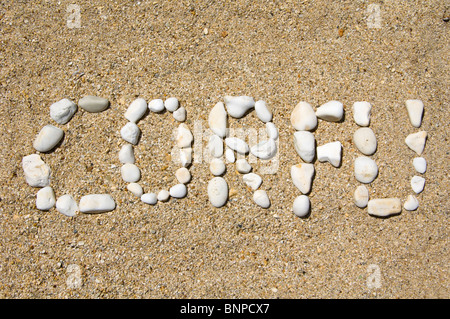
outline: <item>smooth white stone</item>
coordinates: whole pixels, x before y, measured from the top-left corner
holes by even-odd
[[[169,200],[170,196],[170,195],[169,191],[165,190],[161,190],[158,194],[157,197],[158,201],[165,202]]]
[[[224,149],[223,140],[217,135],[212,135],[209,140],[208,147],[209,152],[211,155],[212,156],[217,158],[223,156]]]
[[[337,122],[341,120],[343,118],[344,112],[343,104],[341,102],[333,100],[325,103],[318,108],[315,113],[318,118],[328,121],[333,122]]]
[[[415,157],[413,161],[413,165],[415,169],[417,172],[422,174],[426,172],[427,167],[427,163],[425,159],[426,158],[420,157]]]
[[[165,108],[164,103],[162,99],[153,99],[148,103],[148,107],[150,110],[150,111],[158,113],[163,111]]]
[[[225,157],[227,161],[227,162],[232,163],[234,163],[236,160],[235,156],[234,151],[228,148],[226,148],[225,153]]]
[[[63,195],[57,199],[56,203],[56,207],[57,211],[66,216],[71,217],[75,216],[77,214],[75,213],[79,211],[78,205],[74,198],[70,195],[66,194],[67,195]]]
[[[263,122],[266,123],[271,121],[273,116],[272,112],[271,111],[267,106],[265,102],[265,101],[260,100],[255,103],[255,109],[257,117]]]
[[[305,217],[309,214],[310,210],[310,201],[308,196],[304,195],[299,195],[301,196],[296,197],[293,203],[293,211],[296,216],[301,217]]]
[[[244,174],[246,174],[250,172],[252,168],[250,164],[248,163],[246,159],[238,159],[236,162],[236,169],[239,173]]]
[[[411,186],[414,192],[418,194],[422,192],[424,188],[425,184],[425,180],[423,177],[419,176],[413,176],[411,180]]]
[[[221,177],[214,177],[209,181],[207,189],[209,201],[215,207],[221,207],[226,204],[226,203],[228,199],[228,185],[226,181]]]
[[[385,217],[401,213],[402,207],[400,198],[383,198],[381,199],[375,199],[369,200],[368,205],[368,213],[373,216],[381,217]]]
[[[139,128],[136,124],[132,122],[128,122],[126,125],[121,128],[120,133],[122,138],[126,141],[130,143],[135,145],[138,143],[141,132]]]
[[[419,206],[419,203],[417,199],[414,195],[408,195],[407,199],[404,203],[403,207],[405,210],[412,211],[416,210]]]
[[[33,143],[33,147],[40,152],[47,152],[53,149],[62,139],[64,135],[64,131],[61,129],[52,125],[46,125],[41,129]]]
[[[229,137],[225,139],[225,142],[228,147],[240,154],[246,155],[249,151],[249,147],[247,143],[241,139],[236,137]]]
[[[147,204],[151,205],[155,205],[157,202],[158,201],[157,196],[155,193],[146,193],[141,196],[141,201]]]
[[[266,160],[273,158],[276,155],[277,151],[277,147],[276,143],[273,139],[269,139],[265,141],[263,141],[252,147],[251,146],[250,152],[255,156],[261,159]]]
[[[180,108],[173,112],[173,117],[176,121],[180,122],[184,122],[186,119],[187,113],[185,108],[184,107],[180,107]]]
[[[371,110],[372,107],[370,103],[365,101],[361,101],[359,102],[355,102],[353,105],[353,115],[355,123],[360,126],[367,126],[370,124],[370,120]]]
[[[416,133],[411,134],[406,137],[405,142],[409,148],[416,152],[419,156],[420,155],[422,154],[425,147],[427,136],[427,132],[425,131],[421,131]]]
[[[114,199],[108,194],[92,194],[84,196],[80,199],[79,208],[80,212],[85,213],[99,213],[108,212],[114,210],[116,206]]]
[[[304,194],[308,194],[311,190],[312,181],[315,173],[315,169],[313,164],[300,163],[296,165],[291,166],[291,172],[290,170],[292,180],[294,185]]]
[[[269,208],[271,204],[271,203],[266,191],[264,190],[256,190],[253,195],[253,201],[258,205],[263,208]]]
[[[180,183],[171,187],[169,191],[170,196],[174,198],[184,198],[187,194],[187,189],[185,185]]]
[[[26,180],[29,185],[33,187],[44,187],[50,185],[50,177],[51,171],[48,165],[43,161],[39,155],[35,154],[32,154],[27,156],[23,157],[22,162],[22,166]]]
[[[408,116],[411,123],[414,127],[419,128],[421,125],[423,114],[424,109],[424,105],[422,101],[417,99],[413,99],[411,100],[407,100],[406,103],[406,107],[408,112]]]
[[[140,198],[143,194],[143,189],[140,184],[136,183],[131,183],[127,185],[127,190],[131,192],[135,196]]]
[[[227,113],[231,116],[235,118],[241,118],[246,112],[255,107],[255,102],[253,98],[252,97],[244,96],[239,96],[235,97],[231,96],[226,96],[225,95],[224,100],[226,107]]]
[[[191,174],[187,168],[183,167],[182,167],[178,169],[177,170],[175,174],[175,175],[178,181],[183,184],[190,182],[191,178]]]
[[[180,150],[180,158],[181,164],[184,168],[185,167],[189,166],[192,162],[192,148],[183,148],[181,149]]]
[[[193,136],[189,128],[186,124],[182,123],[178,127],[177,131],[176,142],[178,147],[181,148],[186,148],[190,147],[193,141]]]
[[[355,131],[355,132],[353,136],[353,141],[356,147],[359,151],[365,155],[372,155],[376,152],[377,146],[377,140],[375,135],[371,128],[366,127],[362,127]]]
[[[308,102],[300,101],[293,110],[290,117],[291,123],[294,128],[299,131],[303,131],[305,130],[309,131],[315,129],[317,126],[317,117],[311,105]]]
[[[57,123],[62,125],[68,123],[75,113],[76,113],[77,109],[77,105],[73,102],[70,100],[66,98],[54,103],[50,106],[50,117]]]
[[[364,208],[368,205],[369,197],[369,192],[367,188],[363,185],[361,185],[357,187],[354,193],[354,202],[356,206],[360,208]]]
[[[108,100],[107,99],[95,96],[85,96],[79,100],[78,105],[86,111],[93,113],[96,113],[101,112],[108,108],[109,104],[110,104]]]
[[[37,192],[36,199],[36,208],[40,210],[45,211],[50,210],[55,205],[56,201],[55,194],[53,190],[50,186],[48,186],[41,189]]]
[[[364,156],[362,156],[355,159],[354,164],[354,171],[355,177],[359,182],[367,184],[370,183],[377,177],[378,173],[378,168],[376,162],[372,159],[368,157]]]
[[[211,110],[209,115],[208,122],[210,128],[214,133],[220,137],[224,138],[228,133],[227,122],[227,113],[225,109],[224,105],[222,102],[218,102]]]
[[[225,164],[222,159],[218,158],[213,158],[210,163],[210,170],[213,175],[217,176],[221,175],[225,172],[226,168]]]
[[[169,97],[169,98],[165,100],[164,105],[167,111],[172,112],[176,111],[177,110],[179,106],[179,102],[177,98],[173,97]]]
[[[329,162],[332,166],[337,167],[339,167],[341,162],[341,158],[342,146],[340,142],[336,141],[337,142],[333,142],[325,144],[321,146],[317,147],[317,157],[320,162]]]
[[[124,115],[125,118],[129,121],[135,123],[141,119],[143,117],[147,110],[147,102],[142,98],[137,98],[130,104]]]
[[[277,128],[273,122],[268,122],[265,124],[266,128],[267,135],[268,135],[270,139],[274,139],[274,140],[278,139],[279,135],[278,129]]]
[[[129,163],[125,163],[121,168],[121,172],[122,178],[125,182],[131,183],[139,181],[139,180],[141,176],[140,169],[134,164]]]
[[[303,161],[310,163],[314,160],[316,148],[316,144],[315,139],[313,133],[306,131],[298,131],[294,133],[294,147],[296,151]]]
[[[124,144],[119,152],[119,161],[124,164],[127,163],[134,164],[135,162],[134,149],[132,145],[130,144]]]
[[[258,175],[254,173],[248,173],[244,175],[243,176],[243,180],[247,186],[248,186],[254,190],[256,190],[261,186],[262,182],[262,178]]]

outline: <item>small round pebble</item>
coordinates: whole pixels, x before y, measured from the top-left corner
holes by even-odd
[[[165,190],[161,190],[158,194],[157,197],[158,201],[165,202],[169,200],[170,196],[170,195],[169,191]]]
[[[135,123],[141,119],[145,114],[147,110],[147,105],[146,101],[142,98],[137,98],[130,104],[127,110],[124,115],[125,118],[129,121]]]
[[[64,131],[61,129],[52,125],[46,125],[41,129],[33,143],[33,147],[40,152],[47,152],[53,149],[62,139],[64,135]]]
[[[111,211],[115,209],[116,205],[114,199],[108,194],[92,194],[84,196],[80,199],[79,208],[80,212],[85,213],[102,213]]]
[[[136,183],[131,183],[127,185],[127,190],[131,192],[135,196],[140,198],[143,194],[143,189],[140,184]]]
[[[221,207],[226,204],[226,203],[228,199],[228,185],[226,181],[221,177],[215,177],[209,181],[207,189],[209,201],[213,206],[218,208]]]
[[[66,98],[54,103],[50,106],[50,116],[56,123],[61,124],[67,124],[76,112],[77,110],[77,105],[73,102],[70,100]]]
[[[135,162],[134,150],[132,145],[130,144],[124,144],[119,152],[119,161],[124,164],[127,163],[134,164]]]
[[[309,214],[310,210],[310,201],[308,196],[304,195],[299,195],[301,196],[296,197],[293,203],[293,211],[296,216],[301,217],[305,217]]]
[[[265,102],[265,101],[260,100],[255,103],[255,109],[257,117],[263,122],[266,123],[271,121],[273,116],[271,111],[267,106]]]
[[[319,118],[328,121],[333,122],[337,122],[341,120],[343,118],[344,112],[343,104],[341,102],[333,100],[325,103],[318,108],[315,114]]]
[[[176,172],[175,175],[178,181],[183,184],[189,183],[191,179],[191,175],[188,169],[184,167],[181,167],[183,168],[179,168]]]
[[[55,205],[56,201],[55,194],[53,190],[50,186],[48,186],[41,189],[37,192],[36,199],[36,208],[43,211],[47,211],[51,209]]]
[[[374,133],[371,128],[365,127],[357,129],[353,136],[353,141],[356,147],[359,151],[365,155],[372,155],[376,152],[377,146],[377,142],[376,137]]]
[[[141,176],[140,169],[134,164],[129,163],[125,163],[121,168],[121,172],[122,178],[125,182],[131,183],[139,181]]]
[[[51,171],[49,167],[41,158],[38,154],[33,154],[23,157],[22,162],[22,166],[26,180],[29,185],[33,187],[44,187],[50,185],[50,177]]]
[[[427,163],[425,159],[426,158],[420,157],[415,157],[413,161],[413,165],[415,169],[418,173],[424,174],[426,171],[427,167]]]
[[[161,112],[165,109],[164,102],[162,99],[154,99],[148,103],[148,108],[153,112],[157,112],[155,113]]]
[[[310,163],[313,161],[316,153],[316,144],[314,134],[308,131],[298,131],[294,133],[294,148],[299,156],[301,157],[304,162]]]
[[[357,187],[354,193],[354,202],[356,206],[360,208],[364,208],[367,206],[369,199],[369,192],[367,188],[363,185],[361,185]]]
[[[421,131],[419,132],[410,134],[405,138],[405,142],[410,149],[416,152],[419,156],[423,153],[425,146],[427,138],[427,132],[425,131]]]
[[[154,193],[146,193],[141,196],[141,201],[147,204],[154,205],[157,203],[158,199],[156,194]]]
[[[224,100],[226,107],[227,113],[231,116],[235,118],[239,118],[243,117],[246,113],[246,112],[255,107],[255,102],[253,98],[248,96],[226,96],[225,95]]]
[[[210,163],[210,170],[213,175],[218,176],[222,175],[225,172],[226,168],[225,164],[222,159],[218,158],[213,158]]]
[[[370,103],[365,101],[361,101],[359,102],[355,102],[353,105],[353,114],[354,120],[357,125],[365,127],[369,125],[370,124],[370,120],[371,110],[372,107]]]
[[[301,101],[296,106],[292,112],[290,117],[291,123],[294,128],[299,131],[307,130],[308,131],[315,129],[317,126],[318,120],[317,122],[317,117],[311,105],[307,102]]]
[[[270,139],[274,139],[274,140],[278,139],[279,135],[278,129],[277,128],[273,122],[268,122],[264,125],[266,126],[266,131]]]
[[[251,165],[248,163],[246,159],[238,159],[236,162],[236,169],[239,173],[244,174],[249,173],[252,169]]]
[[[96,113],[101,112],[107,109],[109,105],[109,101],[107,99],[95,96],[85,96],[79,100],[78,105],[85,110],[92,113]]]
[[[138,143],[141,132],[139,128],[136,124],[132,122],[128,122],[126,125],[121,128],[120,133],[122,138],[126,141],[130,143],[135,145]]]
[[[276,143],[274,139],[269,139],[264,141],[263,141],[252,147],[251,147],[250,151],[254,156],[264,160],[267,160],[273,158],[277,153],[277,147]]]
[[[227,148],[225,152],[225,157],[227,161],[227,162],[232,163],[234,163],[236,161],[236,157],[235,156],[234,151],[228,148]]]
[[[184,122],[186,119],[187,113],[185,108],[184,107],[180,107],[180,108],[173,112],[173,117],[176,121],[180,122]]]
[[[377,177],[378,173],[378,168],[376,162],[372,159],[368,157],[364,156],[361,156],[356,159],[354,163],[354,171],[355,177],[359,182],[364,183],[370,183]]]
[[[180,183],[171,187],[169,191],[170,196],[174,198],[182,198],[186,196],[187,194],[187,189],[185,185]]]
[[[416,210],[419,206],[419,203],[417,199],[414,195],[408,195],[407,200],[405,201],[403,206],[405,210],[412,211]]]
[[[265,190],[256,190],[253,195],[253,199],[256,204],[263,208],[269,208],[271,204],[270,201],[270,200]]]
[[[75,216],[77,211],[79,211],[79,209],[77,203],[71,195],[65,194],[67,195],[63,195],[57,199],[56,204],[56,209],[62,214],[66,216],[71,217]]]
[[[178,109],[179,105],[179,103],[178,99],[174,97],[169,97],[171,98],[166,99],[164,103],[164,105],[167,111],[172,112],[176,111]]]
[[[334,142],[327,143],[316,148],[317,155],[317,159],[321,162],[329,162],[332,166],[337,167],[339,167],[341,162],[342,144],[338,141]]]
[[[243,176],[243,180],[247,186],[248,186],[254,190],[258,189],[262,183],[262,178],[257,174],[253,173],[249,173],[244,175]]]
[[[419,176],[413,176],[411,180],[411,186],[414,192],[418,194],[422,192],[424,188],[425,184],[425,180],[423,177]]]

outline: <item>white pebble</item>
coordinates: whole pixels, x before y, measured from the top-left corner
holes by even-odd
[[[369,197],[369,192],[367,188],[363,185],[361,185],[357,187],[354,193],[354,202],[356,206],[360,208],[364,208],[368,205]]]
[[[126,141],[130,143],[135,145],[138,143],[141,132],[139,128],[136,124],[132,122],[128,122],[126,125],[121,128],[120,133],[122,138]]]
[[[43,161],[39,155],[35,154],[32,154],[27,156],[23,157],[22,161],[22,165],[26,181],[30,186],[35,187],[44,187],[50,185],[50,177],[51,171],[48,165]]]
[[[139,181],[139,180],[141,176],[140,169],[134,164],[129,163],[125,163],[121,168],[121,172],[122,178],[125,182],[131,183]]]
[[[108,108],[109,104],[109,102],[107,99],[95,96],[85,96],[79,100],[78,105],[79,106],[85,110],[92,113],[96,113],[101,112]]]
[[[270,139],[274,139],[274,140],[278,139],[279,135],[278,129],[277,128],[273,122],[268,122],[265,124],[266,128],[267,135],[268,135]]]
[[[359,151],[365,155],[372,155],[376,152],[377,146],[377,142],[376,137],[374,133],[371,128],[365,127],[357,129],[353,136],[353,141],[356,147]]]
[[[416,210],[419,206],[419,203],[417,199],[414,195],[408,195],[407,199],[404,203],[403,207],[405,210],[412,211]]]
[[[225,172],[226,168],[225,164],[222,159],[218,158],[213,158],[210,163],[210,170],[213,175],[217,176],[221,175]]]
[[[36,208],[40,210],[45,211],[49,210],[54,206],[56,201],[55,194],[53,190],[50,186],[48,186],[41,189],[37,192],[36,201]]]
[[[184,198],[187,194],[187,189],[185,185],[180,183],[171,187],[169,191],[170,196],[174,198]]]
[[[124,115],[125,118],[129,121],[135,123],[141,119],[143,117],[147,110],[147,105],[146,101],[142,98],[137,98],[130,104]]]
[[[290,117],[291,123],[294,128],[299,131],[303,131],[305,130],[309,131],[315,129],[317,126],[317,117],[311,105],[307,102],[301,101],[296,106],[292,112]]]
[[[343,118],[344,112],[343,104],[341,102],[333,100],[323,104],[316,111],[316,116],[321,119],[332,122],[337,122],[341,120]]]
[[[313,133],[306,131],[298,131],[294,133],[294,147],[296,151],[303,161],[310,163],[314,160],[316,148],[316,144],[315,139]]]
[[[247,143],[241,139],[240,139],[236,137],[229,137],[225,139],[225,142],[228,147],[240,154],[246,155],[249,151],[249,147]]]
[[[57,199],[56,203],[56,207],[57,211],[66,216],[71,217],[75,216],[77,211],[79,211],[79,209],[77,203],[71,195],[65,194],[67,195],[63,195]]]
[[[158,201],[164,202],[168,201],[170,197],[170,193],[166,190],[162,190],[158,193],[157,197]]]
[[[252,147],[251,146],[250,152],[255,156],[261,159],[266,160],[273,158],[276,155],[277,151],[277,146],[275,140],[271,139],[270,139],[263,141]]]
[[[248,186],[254,190],[257,190],[260,186],[262,183],[262,178],[258,175],[254,173],[248,173],[244,175],[243,176],[243,180],[247,186]]]
[[[244,174],[248,173],[250,172],[252,168],[250,164],[248,163],[246,159],[238,159],[236,162],[236,169],[239,173]]]
[[[232,163],[234,163],[236,160],[235,156],[234,151],[228,148],[227,147],[225,153],[225,157],[227,161],[227,162]]]
[[[401,200],[397,198],[383,198],[381,199],[375,199],[369,200],[368,205],[368,213],[373,216],[382,217],[387,217],[393,215],[400,214],[402,209]]]
[[[407,100],[406,103],[406,107],[408,112],[408,116],[411,123],[414,127],[419,128],[421,125],[423,114],[424,109],[424,105],[422,101],[417,99],[413,99],[411,100]]]
[[[190,147],[193,141],[193,136],[189,128],[186,124],[182,123],[178,127],[177,131],[176,142],[178,147],[181,148],[185,148]]]
[[[45,125],[40,131],[34,141],[33,146],[37,151],[42,152],[47,152],[53,149],[62,139],[64,135],[64,131],[61,129],[52,125]]]
[[[154,205],[156,204],[158,199],[157,200],[157,195],[154,193],[146,193],[141,196],[141,201],[145,203],[150,205]]]
[[[362,102],[355,102],[353,105],[353,115],[355,123],[360,126],[367,126],[370,124],[370,120],[371,110],[372,107],[370,103],[365,101],[360,101]]]
[[[425,159],[426,158],[420,157],[415,157],[413,161],[413,165],[415,169],[418,173],[424,174],[426,171],[427,167],[427,163]]]
[[[331,142],[318,147],[317,148],[317,157],[320,162],[329,162],[332,166],[337,167],[339,167],[341,162],[341,157],[342,147],[341,142],[337,141],[335,142]]]
[[[180,108],[173,112],[173,117],[176,121],[180,122],[184,122],[186,119],[187,113],[185,108],[184,107],[180,107]]]
[[[419,176],[413,176],[411,180],[411,186],[414,192],[418,194],[422,192],[424,188],[425,184],[425,180],[423,177]]]
[[[124,164],[127,163],[135,164],[134,147],[130,144],[124,144],[119,152],[119,161]]]
[[[264,190],[256,190],[253,195],[253,201],[258,205],[263,208],[269,208],[271,204],[268,196],[266,191]]]
[[[214,133],[220,137],[224,138],[228,133],[227,122],[227,113],[225,109],[224,105],[222,102],[218,102],[211,110],[209,115],[208,122],[210,128]]]
[[[73,102],[66,98],[54,103],[50,106],[50,116],[56,123],[61,124],[67,124],[76,112],[77,110],[77,105]]]
[[[411,134],[406,137],[405,142],[409,148],[416,152],[419,156],[420,155],[422,154],[425,147],[427,136],[427,132],[425,131],[421,131],[416,133]]]
[[[191,179],[191,175],[188,169],[184,167],[182,167],[178,169],[177,170],[175,174],[175,175],[178,181],[183,184],[189,183]]]
[[[212,135],[209,140],[208,147],[209,152],[211,155],[212,156],[217,158],[223,156],[224,149],[223,140],[217,135]]]
[[[294,185],[304,194],[308,194],[310,192],[313,178],[315,173],[315,169],[313,164],[302,163],[295,165],[291,166],[291,172],[290,170],[292,180]]]
[[[179,105],[179,103],[178,99],[174,97],[169,97],[171,98],[166,99],[164,103],[164,105],[167,111],[172,112],[176,111],[178,109]]]
[[[265,102],[265,101],[260,100],[255,103],[255,109],[257,117],[263,122],[266,123],[271,121],[273,116],[272,112],[271,111],[267,106]]]
[[[252,97],[244,96],[240,96],[234,97],[230,96],[226,96],[225,95],[224,100],[228,114],[233,117],[236,118],[241,118],[246,112],[255,107],[255,102],[253,98]]]
[[[372,159],[368,157],[364,156],[362,156],[355,159],[354,164],[354,171],[355,177],[359,182],[368,184],[369,183],[370,183],[377,177],[378,173],[378,168],[376,162]]]
[[[153,99],[148,103],[148,107],[150,110],[150,111],[158,113],[163,111],[165,108],[164,103],[162,99]]]
[[[181,164],[184,168],[185,167],[189,166],[192,162],[192,148],[183,148],[181,149],[180,150],[180,158]]]
[[[293,203],[293,211],[296,216],[301,217],[305,217],[309,214],[310,210],[310,201],[308,196],[304,195],[299,195],[301,196],[296,197]]]
[[[134,182],[127,185],[127,190],[131,192],[135,196],[140,198],[143,194],[143,189],[140,184]]]
[[[85,213],[101,213],[111,211],[115,209],[116,205],[113,198],[108,194],[92,194],[84,196],[80,199],[79,208],[80,212]]]
[[[214,177],[209,181],[207,189],[209,201],[215,207],[221,207],[226,204],[228,197],[228,185],[226,181],[221,177]]]

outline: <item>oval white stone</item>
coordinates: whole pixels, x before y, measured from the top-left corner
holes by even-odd
[[[315,129],[317,126],[317,117],[311,105],[307,102],[301,101],[296,106],[292,112],[290,117],[291,123],[295,129],[301,131],[305,130],[309,131]]]
[[[415,169],[417,172],[422,174],[426,172],[427,167],[427,163],[425,159],[426,158],[420,157],[415,157],[413,161],[413,165]]]
[[[296,216],[301,217],[305,217],[309,214],[310,210],[310,201],[308,196],[304,195],[299,195],[301,196],[296,197],[293,203],[293,211]]]
[[[221,177],[215,177],[209,181],[207,189],[209,200],[211,204],[215,207],[221,207],[226,204],[228,197],[228,185],[226,181]]]
[[[124,144],[119,152],[119,161],[124,164],[127,163],[135,164],[134,147],[130,144]]]
[[[81,213],[101,213],[111,211],[115,209],[116,205],[113,198],[108,194],[93,194],[84,196],[80,199],[79,207]]]
[[[228,148],[226,148],[225,154],[226,160],[230,163],[234,163],[236,160],[235,156],[234,151]]]
[[[325,103],[319,107],[315,113],[317,117],[327,121],[336,122],[340,121],[343,118],[344,112],[343,104],[341,102],[333,100]]]
[[[317,157],[320,162],[329,162],[332,166],[337,167],[339,167],[341,162],[341,158],[342,146],[340,142],[336,141],[337,142],[333,142],[325,144],[321,146],[317,147]]]
[[[209,153],[214,157],[219,157],[223,156],[224,148],[223,144],[223,140],[217,135],[212,135],[209,140],[208,147]]]
[[[140,184],[134,182],[127,185],[127,190],[131,192],[135,196],[140,198],[143,194],[143,189]]]
[[[265,190],[256,190],[253,195],[253,199],[256,204],[263,208],[269,208],[271,204],[270,200]]]
[[[401,213],[402,209],[401,200],[397,198],[383,198],[381,199],[375,199],[369,200],[368,205],[368,213],[373,216],[382,217],[386,217],[397,214]]]
[[[420,155],[422,154],[425,147],[427,136],[427,132],[425,131],[421,131],[416,133],[411,134],[406,137],[405,142],[409,148],[416,152],[419,156]]]
[[[294,133],[294,147],[296,151],[303,161],[310,163],[314,160],[315,155],[316,145],[315,139],[313,133],[306,131],[298,131]]]
[[[180,122],[184,122],[186,119],[187,113],[185,108],[184,107],[180,107],[180,108],[173,112],[173,117],[176,121]]]
[[[76,112],[77,110],[77,105],[73,102],[70,100],[66,98],[54,103],[50,106],[50,116],[53,120],[59,124],[67,124]]]
[[[259,143],[251,148],[250,151],[253,155],[261,159],[266,160],[273,158],[276,155],[277,151],[277,147],[276,143],[273,139],[269,139]]]
[[[43,161],[39,155],[35,154],[32,154],[27,156],[23,157],[22,162],[22,166],[26,180],[29,185],[33,187],[44,187],[50,185],[50,177],[51,171],[48,165]]]
[[[135,145],[138,143],[141,132],[139,128],[136,124],[132,122],[128,122],[125,126],[122,127],[120,133],[122,138],[126,141],[130,143]]]
[[[307,194],[310,192],[313,178],[314,177],[315,169],[313,164],[302,163],[295,165],[291,166],[291,176],[293,183],[303,194]]]
[[[268,122],[264,125],[266,126],[266,131],[270,139],[274,139],[274,140],[278,139],[279,135],[278,130],[274,123],[272,122]]]
[[[36,208],[40,210],[45,211],[49,210],[55,205],[56,201],[55,194],[53,190],[50,186],[48,186],[41,189],[37,192],[36,201]]]
[[[365,101],[361,101],[359,102],[355,102],[353,105],[353,115],[355,123],[360,126],[368,126],[370,123],[370,119],[371,109],[372,107],[370,103]]]
[[[210,163],[210,170],[213,175],[217,176],[221,175],[225,172],[226,168],[225,164],[222,159],[218,158],[213,158]]]
[[[365,155],[372,155],[376,152],[377,146],[377,142],[376,137],[374,133],[371,128],[365,127],[357,129],[353,136],[353,141],[358,150]]]
[[[131,122],[135,123],[141,119],[143,117],[147,110],[147,105],[146,101],[142,98],[137,98],[130,104],[124,115],[125,118]]]
[[[247,143],[241,139],[236,137],[229,137],[225,139],[225,142],[228,147],[237,152],[244,155],[248,153],[249,151],[249,147]]]
[[[191,179],[191,175],[188,169],[184,167],[181,167],[176,171],[175,175],[178,181],[183,184],[189,183]]]
[[[187,194],[187,189],[185,185],[183,184],[179,184],[172,186],[169,191],[170,196],[174,198],[184,198]]]
[[[404,203],[403,207],[405,210],[412,211],[416,210],[419,206],[419,203],[417,199],[414,195],[408,195],[407,199]]]
[[[424,188],[425,184],[425,180],[423,177],[419,176],[413,176],[411,180],[411,186],[414,192],[417,193],[417,194],[422,192]]]
[[[369,199],[369,192],[367,188],[363,185],[361,185],[357,187],[354,193],[354,202],[356,206],[360,208],[364,208],[367,206]]]
[[[222,102],[218,102],[211,110],[209,115],[208,122],[210,128],[214,133],[220,137],[224,138],[228,133],[227,124],[227,113],[225,109],[224,105]]]
[[[148,103],[148,107],[152,112],[156,112],[157,113],[162,112],[165,108],[164,103],[162,99],[153,99]]]
[[[34,141],[33,146],[37,151],[42,152],[47,152],[53,149],[62,139],[64,135],[64,131],[61,129],[52,125],[45,125],[40,131]]]
[[[158,199],[157,200],[157,195],[154,193],[146,193],[141,196],[141,201],[147,204],[154,205],[156,204]]]
[[[177,98],[173,97],[169,97],[169,98],[165,100],[164,105],[167,111],[172,112],[176,111],[177,110],[179,106],[179,102]]]
[[[78,105],[85,110],[92,113],[96,113],[101,112],[108,108],[109,104],[109,102],[107,99],[95,96],[85,96],[79,100]]]
[[[66,216],[71,217],[75,216],[77,211],[79,211],[79,209],[77,203],[71,195],[65,194],[67,195],[63,195],[57,199],[56,203],[56,207],[57,211]]]
[[[178,147],[181,148],[185,148],[190,147],[193,141],[193,136],[189,128],[186,124],[182,123],[178,127],[177,131],[176,142]]]
[[[239,173],[244,174],[248,173],[250,172],[252,168],[250,164],[248,163],[246,159],[238,159],[236,162],[236,169]]]
[[[158,194],[157,197],[158,201],[165,202],[169,200],[170,196],[170,195],[169,191],[165,190],[161,190]]]
[[[368,157],[364,156],[362,156],[355,159],[354,166],[354,171],[355,177],[359,182],[364,183],[370,183],[377,177],[378,173],[378,168],[376,162],[372,159]]]
[[[257,116],[262,122],[266,123],[271,121],[273,116],[272,112],[271,111],[267,106],[265,102],[265,101],[260,100],[255,103],[255,109]]]
[[[253,98],[248,96],[239,96],[235,97],[231,96],[226,96],[225,95],[224,100],[228,114],[231,116],[235,118],[241,118],[246,112],[255,107],[255,102]]]
[[[243,180],[246,184],[248,186],[254,190],[257,190],[260,186],[262,183],[262,178],[258,175],[254,173],[248,173],[244,175],[243,176]]]
[[[121,172],[122,178],[125,182],[131,183],[139,181],[139,180],[141,176],[140,169],[134,164],[129,163],[125,163],[121,168]]]
[[[416,99],[406,100],[406,107],[408,112],[408,116],[411,123],[414,127],[419,128],[421,125],[423,114],[424,109],[424,105],[422,101]]]

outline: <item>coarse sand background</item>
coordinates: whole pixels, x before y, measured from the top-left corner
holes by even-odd
[[[0,298],[449,298],[449,175],[449,27],[450,1],[327,1],[116,1],[76,0],[72,1],[0,1],[0,110],[1,114],[0,221]],[[226,95],[246,95],[265,100],[273,110],[275,123],[280,131],[279,168],[273,175],[263,174],[263,189],[267,190],[273,204],[267,211],[255,205],[234,166],[228,163],[226,177],[233,194],[225,207],[216,210],[208,201],[206,186],[212,176],[207,162],[193,163],[187,198],[149,207],[129,192],[121,178],[118,152],[123,142],[118,131],[127,122],[122,114],[137,96],[149,100],[176,96],[187,110],[187,126],[201,125],[206,132],[209,110]],[[353,120],[352,105],[356,100],[373,103],[371,126],[378,139],[378,149],[374,156],[380,170],[378,178],[368,186],[371,198],[400,197],[403,202],[412,191],[409,182],[415,172],[411,162],[416,155],[403,143],[406,136],[419,130],[409,123],[405,105],[406,99],[421,99],[426,107],[422,127],[429,135],[424,154],[428,164],[425,189],[418,197],[420,209],[385,219],[375,218],[353,204],[353,191],[359,184],[353,176],[353,160],[360,155],[351,141],[357,126]],[[290,123],[291,110],[303,99],[315,107],[330,100],[343,101],[346,114],[343,123],[320,122],[315,134],[317,145],[338,140],[343,144],[342,166],[336,169],[327,163],[315,162],[316,174],[310,196],[312,207],[311,215],[303,220],[292,213],[293,199],[300,194],[290,179],[290,166],[302,162],[293,147],[293,128]],[[41,158],[52,168],[52,185],[58,197],[69,192],[77,200],[89,193],[110,193],[117,202],[117,209],[108,213],[69,218],[52,209],[46,213],[35,208],[36,189],[26,184],[21,164],[22,157],[36,152],[31,145],[41,126],[52,123],[66,130],[62,146]],[[138,123],[143,135],[135,151],[145,190],[153,191],[173,185],[176,166],[170,159],[172,130],[177,126],[170,114],[150,114]],[[84,95],[97,95],[111,100],[110,109],[96,115],[80,109],[67,125],[57,125],[49,116],[49,105],[65,97],[77,102]],[[241,120],[230,120],[230,127],[263,128],[253,112]],[[369,27],[369,4],[378,4],[379,27]],[[74,23],[70,4],[80,9],[79,28]]]

